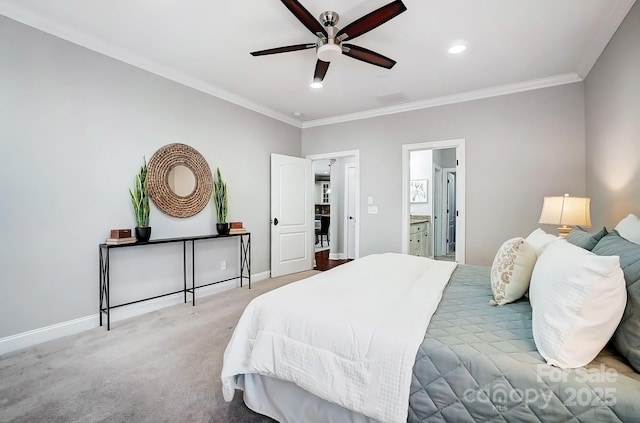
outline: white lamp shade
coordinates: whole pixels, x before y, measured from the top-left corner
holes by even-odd
[[[576,226],[591,227],[590,206],[590,198],[584,197],[571,197],[567,195],[563,196],[553,197],[544,197],[544,201],[539,223],[544,224],[550,224],[568,226]]]

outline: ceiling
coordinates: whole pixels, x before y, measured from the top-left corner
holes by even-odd
[[[635,0],[403,0],[408,10],[390,21],[355,39],[353,43],[394,59],[398,64],[389,70],[343,56],[332,62],[321,89],[310,88],[316,60],[314,49],[253,58],[251,51],[316,41],[314,37],[278,0],[243,1],[179,0],[0,0],[0,14],[112,57],[299,127],[307,127],[439,105],[579,81],[586,76]],[[339,28],[392,1],[388,0],[299,0],[315,17],[327,9],[340,14]],[[447,48],[462,39],[469,48],[456,56],[447,53]]]

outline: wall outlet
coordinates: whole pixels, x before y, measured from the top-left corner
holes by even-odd
[[[220,263],[220,270],[226,270],[227,266],[227,264],[226,260],[222,260]]]

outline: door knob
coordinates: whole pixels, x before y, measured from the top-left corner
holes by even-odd
[[[277,218],[276,217],[273,221],[273,223],[276,227],[277,226],[279,222]]]

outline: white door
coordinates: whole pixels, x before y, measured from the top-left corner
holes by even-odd
[[[356,197],[355,193],[356,185],[356,171],[355,166],[347,166],[346,171],[347,220],[346,242],[347,250],[347,259],[355,259],[355,249],[356,217]]]
[[[312,177],[311,160],[275,154],[271,154],[271,276],[275,277],[312,269],[313,265],[313,245],[314,229],[313,206],[313,192],[314,181]]]

